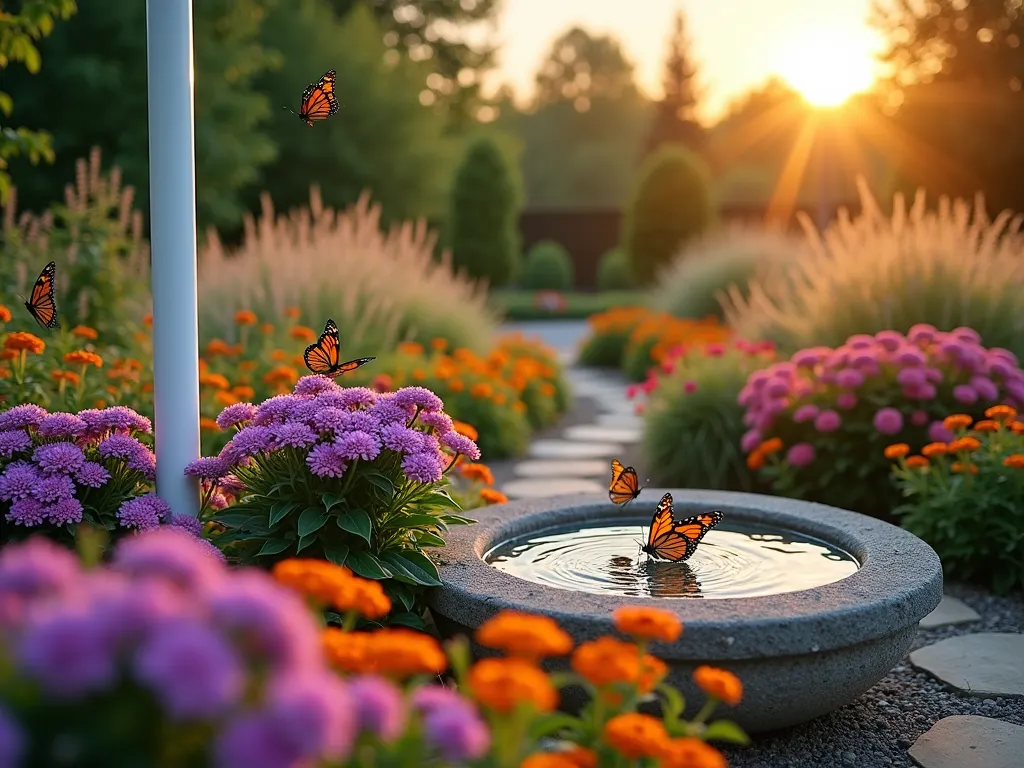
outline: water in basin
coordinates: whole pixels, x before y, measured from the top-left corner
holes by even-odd
[[[638,597],[723,599],[771,595],[808,589],[835,582],[853,574],[860,567],[853,556],[831,544],[798,532],[742,523],[731,523],[728,519],[707,534],[694,554],[684,562],[656,561],[638,551],[638,542],[647,540],[647,522],[622,520],[545,529],[501,542],[484,555],[484,560],[495,567],[527,581],[571,591]]]

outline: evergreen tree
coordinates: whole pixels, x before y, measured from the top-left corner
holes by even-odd
[[[685,18],[681,8],[677,8],[672,36],[669,41],[669,50],[666,62],[663,83],[664,96],[658,103],[648,139],[645,154],[649,154],[665,143],[683,144],[697,153],[704,149],[704,129],[696,119],[695,112],[699,97],[696,81],[697,70],[692,61],[685,29]]]

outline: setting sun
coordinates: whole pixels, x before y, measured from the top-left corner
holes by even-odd
[[[828,29],[808,31],[792,42],[780,67],[780,74],[813,105],[823,107],[839,106],[850,97],[869,88],[874,80],[872,54],[869,40],[860,39],[849,31]]]

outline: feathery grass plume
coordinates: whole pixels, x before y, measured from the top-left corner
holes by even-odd
[[[1004,211],[993,220],[988,217],[980,193],[973,203],[941,197],[937,210],[927,210],[924,190],[919,190],[909,208],[902,194],[895,196],[892,215],[887,218],[861,178],[858,184],[863,212],[854,219],[842,209],[837,220],[821,234],[804,214],[800,216],[808,247],[806,255],[783,272],[777,271],[752,281],[748,298],[732,288],[724,305],[727,322],[744,338],[769,339],[788,352],[815,346],[837,347],[854,334],[893,330],[905,333],[915,324],[928,323],[943,331],[966,325],[978,331],[985,346],[1006,348],[1024,358],[1024,236],[1019,229],[1023,218]]]
[[[484,289],[465,277],[454,275],[447,253],[438,262],[432,255],[435,237],[423,221],[407,222],[382,233],[380,226],[380,209],[365,193],[350,210],[339,212],[324,207],[317,187],[311,188],[310,207],[276,215],[269,195],[263,194],[261,218],[246,217],[243,245],[229,254],[211,231],[199,256],[201,326],[205,335],[231,339],[238,333],[233,317],[239,309],[253,310],[262,321],[277,322],[285,317],[285,307],[300,306],[304,323],[320,326],[328,316],[336,320],[345,353],[360,354],[393,348],[400,340],[415,340],[426,343],[435,338],[446,338],[451,344],[483,352],[489,347],[496,320],[486,305]]]

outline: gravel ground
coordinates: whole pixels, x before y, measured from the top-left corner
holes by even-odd
[[[907,755],[907,749],[938,720],[951,715],[978,715],[1024,726],[1024,698],[980,699],[949,688],[926,673],[917,671],[905,660],[880,682],[852,703],[825,717],[777,733],[760,736],[747,748],[724,747],[731,768],[820,768],[852,766],[856,768],[909,768],[916,765]],[[981,619],[973,623],[919,631],[913,650],[956,635],[984,632],[1024,632],[1024,597],[996,597],[974,587],[947,583],[944,592],[962,600],[980,614]]]

